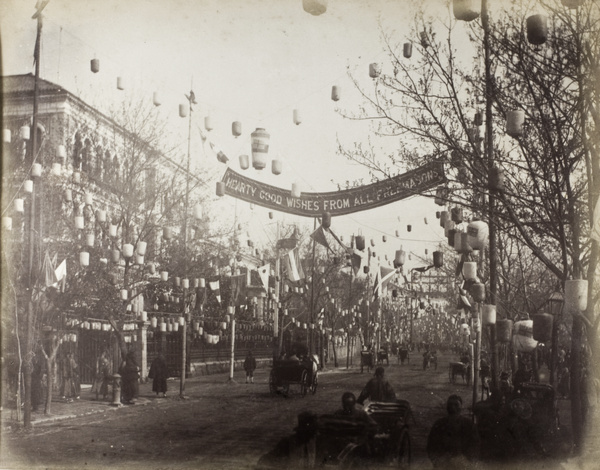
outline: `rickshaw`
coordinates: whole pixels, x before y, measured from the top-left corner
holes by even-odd
[[[276,394],[281,387],[284,394],[288,395],[290,385],[295,384],[300,384],[300,394],[304,397],[309,390],[312,394],[316,394],[318,383],[318,361],[315,356],[311,358],[305,358],[299,361],[295,360],[284,359],[274,360],[272,369],[269,378],[269,387],[271,394]]]
[[[371,351],[361,351],[361,373],[363,373],[364,369],[364,367],[366,367],[368,372],[372,371],[371,370],[374,366],[374,353]]]
[[[354,421],[338,415],[324,415],[319,418],[317,440],[317,456],[316,465],[325,467],[334,466],[345,468],[362,468],[371,464],[407,468],[411,461],[411,441],[409,433],[408,422],[412,415],[409,402],[405,400],[398,400],[394,402],[371,402],[365,407],[365,411],[376,421],[378,428],[369,430],[367,424]]]

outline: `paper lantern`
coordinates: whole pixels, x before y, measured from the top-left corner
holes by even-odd
[[[117,225],[111,224],[109,227],[109,236],[114,238],[115,237],[117,236],[117,229],[118,229]]]
[[[84,197],[85,204],[88,205],[93,205],[93,195],[89,193],[86,193]]]
[[[577,280],[569,280],[565,281],[564,292],[564,311],[569,314],[577,314],[587,309],[588,285],[588,280],[579,279]]]
[[[475,283],[471,285],[470,292],[471,295],[476,302],[483,302],[485,299],[485,285],[482,283]]]
[[[165,321],[161,320],[160,327],[160,331],[162,332],[166,332],[167,330],[167,325]]]
[[[165,282],[168,280],[169,274],[167,271],[161,271],[160,276],[161,276],[161,280]]]
[[[32,193],[33,191],[33,181],[31,180],[25,180],[23,184],[23,190],[27,193]]]
[[[187,289],[190,287],[189,280],[190,279],[185,278],[183,279],[181,284],[182,288]]]
[[[2,228],[9,231],[12,230],[12,218],[7,216],[3,216],[5,217],[2,217]]]
[[[561,0],[562,5],[568,8],[573,9],[574,9],[584,4],[584,0]]]
[[[240,155],[239,158],[239,164],[241,169],[243,170],[247,170],[249,167],[249,156],[247,155]]]
[[[257,128],[251,135],[252,161],[253,168],[260,170],[264,169],[266,165],[266,158],[268,153],[269,147],[270,135],[266,132],[264,128]]]
[[[440,215],[440,226],[444,228],[449,219],[449,216],[448,211],[442,211]]]
[[[200,278],[199,281],[199,287],[201,288],[205,288],[206,286],[205,280],[204,278]]]
[[[81,180],[81,173],[78,171],[74,171],[72,177],[73,175],[73,182],[77,184],[79,184]]]
[[[156,265],[153,263],[149,263],[148,265],[148,269],[150,274],[155,274],[156,270]]]
[[[145,255],[147,247],[147,242],[143,241],[139,241],[137,245],[137,253],[142,256]]]
[[[331,225],[331,213],[329,212],[324,212],[322,215],[322,217],[321,224],[324,229],[329,229]]]
[[[533,325],[533,339],[540,342],[546,343],[550,342],[552,337],[553,323],[553,319],[552,315],[544,313],[536,314],[532,315]]]
[[[124,77],[117,77],[117,89],[120,90],[124,90],[125,88],[125,81]]]
[[[453,10],[454,16],[457,20],[466,21],[471,21],[479,17],[481,10],[481,0],[453,0]]]
[[[150,321],[151,325],[152,328],[156,328],[158,323],[157,319],[156,317],[152,317]]]
[[[293,112],[293,122],[297,125],[299,125],[302,121],[300,112],[298,109],[294,109]]]
[[[413,227],[409,224],[408,226],[407,224],[407,231],[410,232],[411,232],[412,228]]]
[[[40,177],[42,173],[42,167],[40,163],[33,163],[31,169],[31,176],[35,178]]]
[[[165,240],[169,240],[172,239],[172,229],[169,227],[163,227],[163,237]]]
[[[443,252],[439,251],[434,251],[433,254],[433,260],[434,266],[435,268],[439,268],[443,266]]]
[[[273,159],[271,169],[272,167],[272,173],[276,175],[277,175],[281,174],[282,170],[282,161],[278,159]]]
[[[86,244],[88,247],[92,247],[94,246],[95,236],[93,233],[90,233],[86,234]]]
[[[327,0],[303,0],[303,8],[306,12],[316,16],[323,14],[327,8]]]
[[[220,197],[224,196],[225,194],[225,183],[219,181],[219,182],[216,183],[216,195]]]
[[[380,77],[379,76],[381,72],[381,68],[380,64],[376,63],[371,63],[369,66],[369,76],[374,79],[378,77]]]
[[[493,166],[490,171],[490,182],[489,180],[490,189],[500,191],[504,190],[504,171],[496,166]]]
[[[89,253],[87,252],[80,252],[79,261],[80,261],[80,265],[85,267],[89,265]]]
[[[121,289],[120,292],[120,297],[122,301],[127,300],[128,296],[128,292],[127,289]]]
[[[154,106],[160,106],[161,104],[161,100],[160,93],[158,92],[153,92],[153,102]]]
[[[204,126],[207,131],[211,131],[213,128],[210,116],[205,116],[204,121]]]
[[[453,207],[451,210],[451,220],[455,222],[456,223],[461,223],[463,220],[463,209],[459,207]]]
[[[132,257],[134,252],[134,248],[132,244],[123,244],[122,249],[123,257],[126,258],[130,258]]]
[[[395,267],[400,267],[404,265],[405,261],[406,254],[405,251],[401,250],[397,250],[395,253],[394,264]]]
[[[54,176],[60,176],[62,169],[62,167],[60,163],[55,162],[52,165],[51,171]]]
[[[6,143],[10,143],[11,141],[11,130],[9,129],[3,129],[3,142]]]
[[[25,140],[29,140],[30,138],[30,127],[28,126],[22,126],[19,131],[19,135],[21,139]]]
[[[181,283],[181,278],[176,276],[174,279],[174,283],[176,287],[179,287]]]
[[[355,241],[356,249],[360,251],[364,251],[365,247],[365,240],[364,236],[360,235],[359,235],[355,237]]]
[[[363,268],[363,272],[366,274],[370,273],[369,272],[369,266],[364,266]]]
[[[529,42],[534,45],[540,45],[545,43],[547,39],[548,33],[548,17],[540,14],[536,14],[528,17],[526,21],[527,38]]]
[[[187,117],[188,113],[188,104],[179,104],[179,116],[183,118]]]
[[[291,193],[292,197],[299,198],[301,197],[301,191],[300,186],[298,183],[294,182],[292,185]]]
[[[95,58],[93,59],[92,59],[90,64],[91,70],[94,73],[98,73],[100,68],[99,61],[100,60]]]
[[[106,211],[104,210],[97,210],[96,213],[96,219],[97,221],[102,223],[106,222]]]
[[[470,335],[470,329],[468,324],[466,323],[462,323],[460,326],[460,333],[462,336],[466,336]]]
[[[509,136],[514,137],[519,137],[523,135],[523,128],[525,117],[525,112],[522,110],[507,111],[506,132]]]
[[[405,58],[411,58],[412,54],[412,43],[408,42],[403,44],[403,54]]]
[[[462,273],[465,279],[470,280],[476,279],[477,275],[477,263],[475,262],[464,262],[463,265],[462,269]]]
[[[111,260],[113,263],[117,263],[120,259],[120,254],[119,250],[115,249],[111,251]]]
[[[334,101],[338,101],[340,98],[341,89],[339,86],[335,85],[333,87],[332,85],[331,99]]]
[[[454,247],[457,252],[463,254],[472,252],[472,248],[468,243],[468,236],[466,232],[456,232],[454,236]]]
[[[483,250],[487,247],[489,234],[489,228],[487,223],[482,221],[473,221],[468,224],[467,229],[467,241],[473,250]]]
[[[143,255],[136,253],[135,258],[135,264],[140,266],[144,264],[144,255]]]
[[[78,229],[83,229],[84,227],[84,217],[82,216],[75,216],[75,228]]]
[[[513,351],[518,352],[530,352],[534,350],[537,346],[538,342],[531,337],[518,334],[515,333],[512,338],[513,342]]]
[[[242,125],[240,121],[234,121],[232,124],[232,135],[236,137],[236,138],[240,136],[242,133]]]
[[[496,323],[496,306],[489,304],[483,304],[482,307],[482,325],[492,325]]]

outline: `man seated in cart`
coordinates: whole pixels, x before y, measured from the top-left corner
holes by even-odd
[[[361,392],[356,402],[362,405],[366,399],[376,402],[392,402],[396,400],[395,392],[389,382],[384,378],[385,370],[382,366],[376,368],[374,377],[368,381],[364,388]]]
[[[342,396],[342,408],[336,411],[334,414],[340,417],[346,418],[356,423],[366,424],[369,427],[376,427],[377,423],[362,409],[357,408],[356,405],[357,401],[355,395],[351,392],[345,392]]]

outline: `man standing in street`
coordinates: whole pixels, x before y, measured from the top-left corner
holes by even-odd
[[[369,380],[357,399],[357,403],[363,405],[365,400],[368,399],[375,402],[392,402],[396,400],[396,395],[391,385],[384,377],[385,372],[383,367],[377,367],[375,371],[375,376]]]

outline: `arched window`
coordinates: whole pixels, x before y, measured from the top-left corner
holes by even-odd
[[[82,151],[82,159],[81,168],[83,172],[90,174],[91,166],[90,162],[91,158],[91,155],[92,145],[89,139],[86,139],[85,142],[84,147]]]

